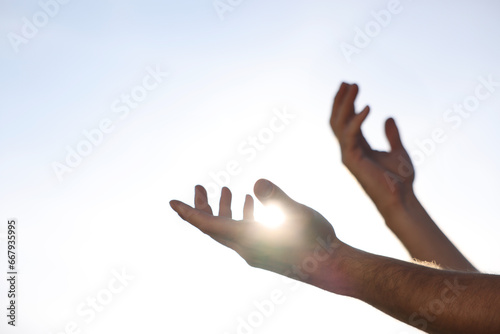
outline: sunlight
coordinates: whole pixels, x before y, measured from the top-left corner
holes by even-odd
[[[285,221],[285,216],[282,210],[276,206],[266,206],[255,210],[255,220],[270,228],[276,228],[280,226]]]

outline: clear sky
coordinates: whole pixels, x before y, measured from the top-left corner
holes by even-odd
[[[174,198],[192,203],[195,184],[204,184],[217,192],[224,180],[233,191],[235,217],[240,218],[245,193],[251,193],[255,181],[264,176],[281,186],[289,195],[321,212],[333,225],[342,241],[368,251],[405,260],[409,257],[340,160],[338,145],[327,124],[333,97],[342,81],[359,83],[358,110],[368,103],[373,109],[362,130],[375,148],[387,149],[382,122],[391,115],[397,120],[404,142],[417,163],[416,192],[437,223],[476,266],[485,272],[500,273],[500,229],[498,220],[500,152],[497,148],[500,101],[499,3],[495,1],[273,1],[239,0],[146,1],[114,0],[53,2],[2,0],[0,4],[0,146],[2,161],[0,168],[0,242],[5,245],[6,219],[16,217],[19,225],[19,333],[98,333],[141,332],[229,334],[247,331],[254,333],[410,333],[417,332],[363,303],[280,278],[275,274],[249,267],[245,261],[183,221],[169,208],[168,201]],[[255,312],[274,293],[282,297],[259,323]],[[15,333],[3,320],[0,324],[0,333]],[[1,300],[5,300],[6,282],[0,279]],[[282,122],[271,131],[277,112]],[[0,268],[6,268],[6,257],[0,256]],[[229,170],[233,173],[225,181],[222,175]]]

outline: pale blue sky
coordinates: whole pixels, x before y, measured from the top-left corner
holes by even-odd
[[[276,287],[285,293],[287,299],[254,333],[344,332],[409,333],[413,331],[364,304],[303,285],[293,292],[273,274],[251,268],[233,252],[224,248],[179,219],[167,204],[171,198],[192,201],[194,184],[213,182],[209,174],[220,172],[232,159],[240,162],[241,172],[231,178],[236,216],[245,196],[259,177],[272,179],[295,198],[318,210],[331,221],[342,240],[362,249],[402,259],[409,258],[357,184],[341,164],[337,144],[327,125],[333,95],[343,80],[360,84],[359,109],[369,102],[373,110],[363,129],[373,146],[386,149],[382,122],[390,115],[396,119],[408,150],[418,150],[416,142],[429,138],[434,128],[442,128],[447,138],[417,168],[416,189],[423,203],[445,232],[481,270],[500,273],[498,207],[500,153],[497,149],[500,102],[500,86],[454,129],[443,117],[447,109],[473,95],[481,77],[500,81],[498,36],[500,5],[494,1],[400,1],[400,11],[349,63],[341,51],[341,45],[354,44],[355,30],[375,20],[371,12],[386,9],[391,1],[243,1],[221,20],[211,1],[74,1],[61,5],[56,15],[16,52],[6,36],[11,33],[22,34],[23,16],[31,20],[42,9],[37,1],[0,1],[0,88],[2,92],[0,188],[2,193],[1,220],[17,216],[20,226],[21,315],[18,333],[57,333],[73,320],[87,333],[154,331],[189,333],[235,333],[239,317],[245,317],[255,309],[253,302],[265,299]],[[106,287],[113,271],[125,267],[136,278],[89,323],[75,311],[80,304]],[[74,149],[86,138],[81,132],[95,129],[107,118],[114,127],[81,163],[59,181],[51,165],[65,162],[68,147]],[[285,108],[296,117],[248,162],[237,149],[269,124],[274,108]],[[149,70],[157,68],[170,74],[124,119],[113,111],[112,104],[141,85]],[[2,321],[0,331],[12,333]],[[6,285],[0,281],[0,294]]]

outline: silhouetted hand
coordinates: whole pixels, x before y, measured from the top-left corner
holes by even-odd
[[[402,144],[397,127],[393,119],[389,118],[385,124],[385,132],[391,148],[389,152],[373,150],[368,143],[362,133],[361,126],[370,111],[368,105],[359,113],[355,113],[354,102],[358,92],[358,85],[342,83],[334,100],[330,123],[332,129],[340,144],[342,160],[345,165],[358,180],[382,214],[386,213],[395,204],[399,204],[404,197],[413,192],[412,186],[414,179],[414,170],[409,156]]]
[[[212,209],[208,203],[206,190],[201,186],[195,186],[195,209],[179,201],[174,200],[170,202],[173,209],[184,219],[220,243],[236,251],[249,265],[271,271],[310,283],[312,279],[310,274],[312,270],[316,270],[322,261],[326,261],[334,251],[341,243],[336,237],[333,227],[324,217],[314,210],[291,199],[278,187],[269,181],[262,179],[255,183],[254,191],[257,198],[265,205],[273,204],[281,208],[286,216],[284,223],[278,227],[268,227],[254,220],[254,204],[253,199],[250,195],[246,196],[243,221],[232,220],[231,205],[231,193],[229,189],[224,187],[221,194],[218,216],[213,215]]]

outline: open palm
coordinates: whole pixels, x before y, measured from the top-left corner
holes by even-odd
[[[195,186],[195,208],[178,201],[171,201],[172,208],[184,219],[220,243],[236,251],[249,265],[306,281],[308,276],[297,274],[297,269],[305,266],[303,261],[324,261],[331,255],[340,242],[336,237],[333,227],[324,217],[314,210],[293,200],[278,187],[269,181],[262,179],[256,182],[254,190],[258,199],[265,205],[274,204],[280,207],[284,211],[286,218],[285,222],[277,228],[267,227],[255,220],[253,215],[254,207],[253,199],[250,195],[246,196],[243,212],[243,220],[232,220],[231,203],[232,194],[228,188],[223,188],[219,205],[219,216],[214,215],[212,209],[208,203],[206,190],[201,186]]]

